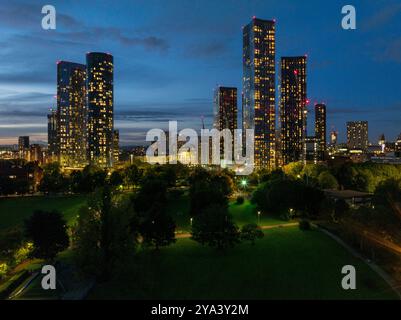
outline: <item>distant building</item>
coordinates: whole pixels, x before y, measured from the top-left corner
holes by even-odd
[[[368,143],[368,122],[366,121],[354,121],[350,122],[347,122],[347,145],[350,150],[356,150],[356,149],[365,151],[366,149],[367,151]]]
[[[25,159],[27,160],[29,155],[29,151],[30,143],[29,136],[20,136],[18,139],[18,144],[19,158],[21,159]]]
[[[330,134],[330,142],[332,146],[335,146],[337,144],[338,140],[338,132],[334,130],[332,130]]]
[[[30,146],[29,155],[29,160],[41,164],[44,162],[43,152],[42,151],[42,147],[38,144],[33,144]]]
[[[113,133],[113,163],[118,163],[120,159],[119,160],[120,156],[119,139],[119,130],[114,130]]]
[[[87,149],[86,140],[87,134],[86,130],[87,126],[86,87],[86,66],[72,62],[60,61],[57,65],[57,118],[58,116],[57,126],[58,134],[57,132],[58,145],[56,149],[58,153],[61,166],[70,167],[82,167],[86,165],[86,155]]]
[[[88,158],[91,163],[104,167],[111,167],[113,160],[113,119],[114,105],[113,82],[113,56],[107,53],[93,52],[87,54],[86,58],[87,64],[87,90],[88,112]]]
[[[229,87],[222,87],[220,86],[215,89],[214,98],[214,122],[213,127],[218,130],[221,131],[225,129],[229,129],[231,133],[233,141],[234,143],[234,132],[237,128],[237,88]],[[221,157],[222,159],[224,156],[224,145],[221,141],[220,151]]]
[[[276,51],[275,36],[275,21],[264,20],[253,18],[251,22],[243,28],[243,129],[254,129],[255,136],[254,145],[254,163],[256,167],[264,167],[273,168],[275,165],[275,80],[276,73],[275,68],[275,55]]]
[[[58,145],[58,138],[57,121],[58,123],[57,115],[57,111],[55,110],[51,110],[49,114],[47,115],[48,121],[48,157],[53,160],[56,160],[59,154]]]
[[[317,158],[320,162],[321,161],[325,160],[326,148],[327,143],[326,138],[326,105],[322,103],[320,103],[315,105],[315,135],[316,141],[318,144]]]
[[[397,139],[397,140],[395,144],[395,156],[397,157],[401,157],[401,134],[400,134]]]
[[[305,147],[306,151],[305,160],[309,162],[312,162],[316,164],[319,160],[321,160],[319,157],[321,156],[320,151],[320,140],[313,136],[310,136],[305,138]]]
[[[303,159],[305,150],[306,128],[306,115],[307,97],[306,74],[306,56],[298,57],[281,57],[281,64],[280,111],[281,136],[282,154],[284,165],[295,161],[299,161]]]
[[[383,133],[379,138],[378,144],[381,148],[382,153],[385,153],[386,149],[386,141],[385,136]]]
[[[39,185],[43,175],[43,170],[35,163],[24,163],[23,161],[15,160],[0,160],[0,180],[7,182],[5,183],[0,183],[0,193],[5,195],[15,193],[15,192],[20,193],[34,192],[37,191]]]

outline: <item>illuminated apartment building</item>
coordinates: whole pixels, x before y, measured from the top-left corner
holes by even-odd
[[[113,133],[113,163],[115,163],[119,162],[120,155],[119,142],[119,130],[114,130]]]
[[[59,153],[58,150],[58,138],[57,133],[58,135],[57,125],[58,119],[56,110],[50,110],[50,112],[47,116],[48,120],[48,157],[53,161],[57,159]]]
[[[87,134],[86,129],[87,108],[86,107],[86,65],[63,61],[57,62],[57,132],[59,159],[61,166],[66,167],[82,167],[86,165],[86,152],[87,148],[86,141]]]
[[[327,141],[326,140],[326,105],[322,103],[320,103],[315,105],[315,135],[316,141],[318,145],[317,158],[320,162],[321,161],[325,160],[326,148]]]
[[[234,144],[234,130],[237,129],[237,88],[225,87],[220,87],[220,86],[216,88],[214,95],[214,128],[221,131],[225,129],[230,129],[232,136],[232,141]],[[223,147],[223,143],[221,143],[220,152],[221,157],[223,157],[224,148]]]
[[[306,137],[307,97],[306,74],[306,56],[301,56],[297,57],[281,57],[281,75],[280,98],[280,113],[281,135],[283,165],[296,161],[304,160],[306,151],[305,141]]]
[[[354,121],[350,122],[347,122],[347,145],[350,150],[363,150],[363,151],[367,150],[368,144],[368,122],[366,121]]]
[[[111,167],[113,162],[113,84],[113,56],[109,54],[96,52],[87,53],[86,59],[87,63],[87,88],[88,110],[88,158],[91,163],[104,167]]]
[[[262,167],[273,168],[275,165],[275,61],[275,21],[270,21],[253,18],[251,22],[243,28],[243,129],[254,129],[255,136],[254,149],[254,159],[256,167]]]

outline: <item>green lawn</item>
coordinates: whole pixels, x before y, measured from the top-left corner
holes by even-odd
[[[85,204],[87,196],[83,195],[65,196],[51,197],[47,196],[27,197],[0,199],[0,231],[10,227],[23,224],[24,220],[28,218],[35,210],[57,210],[63,213],[65,218],[69,224],[73,223],[80,207]],[[232,201],[229,206],[229,211],[233,216],[235,221],[240,227],[245,224],[250,223],[257,223],[261,225],[273,225],[287,222],[276,218],[262,214],[259,222],[256,207],[246,200],[241,206]],[[167,209],[172,216],[176,223],[177,231],[190,232],[189,199],[188,195],[184,195],[176,199],[170,199]]]
[[[201,246],[189,239],[180,239],[177,243],[158,252],[147,250],[140,252],[120,270],[113,280],[95,287],[90,297],[92,299],[396,299],[397,297],[382,279],[363,262],[355,258],[333,240],[317,230],[309,231],[301,231],[296,227],[266,230],[264,238],[254,246],[243,244],[223,254]],[[341,267],[350,264],[355,266],[357,271],[357,290],[344,291],[341,287]]]
[[[250,203],[247,199],[243,204],[239,205],[234,201],[231,201],[229,205],[229,211],[233,217],[238,226],[240,227],[246,224],[252,223],[256,223],[260,225],[275,225],[285,223],[289,221],[284,221],[275,217],[264,214],[261,214],[259,220],[257,212],[256,206]],[[176,223],[177,231],[189,232],[191,228],[190,225],[190,217],[189,212],[190,204],[188,195],[184,195],[177,199],[171,199],[167,208],[168,211],[172,216]]]
[[[82,195],[77,196],[70,196],[48,197],[43,196],[37,197],[25,197],[0,199],[0,231],[10,227],[23,224],[24,220],[28,218],[34,211],[39,209],[44,210],[57,210],[63,213],[69,224],[73,222],[76,217],[78,210],[86,201],[86,196]]]

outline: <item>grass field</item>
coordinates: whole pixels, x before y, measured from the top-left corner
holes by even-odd
[[[261,214],[259,219],[257,213],[256,206],[252,204],[247,199],[243,204],[239,205],[234,201],[230,202],[229,207],[229,211],[233,217],[236,224],[240,227],[246,224],[252,223],[256,223],[260,225],[274,225],[281,224],[287,222],[272,216]],[[191,228],[190,223],[190,219],[189,210],[190,206],[189,199],[188,195],[185,195],[178,199],[179,200],[171,201],[170,202],[167,209],[175,221],[177,227],[177,231],[189,232]]]
[[[78,196],[70,196],[48,197],[43,196],[37,197],[31,197],[5,198],[0,199],[0,231],[12,227],[23,224],[24,220],[28,218],[36,210],[57,210],[63,213],[65,218],[70,225],[76,217],[78,210],[86,201],[86,196],[80,195]]]
[[[18,225],[22,225],[24,221],[36,210],[57,210],[63,213],[65,218],[69,224],[73,223],[80,207],[86,203],[86,195],[80,195],[78,196],[70,196],[48,197],[43,196],[37,197],[25,197],[0,199],[0,231]],[[167,208],[168,211],[172,216],[176,223],[177,231],[190,232],[189,199],[187,194],[177,199],[171,199]],[[244,204],[239,205],[234,202],[229,203],[229,211],[233,216],[235,221],[240,227],[245,224],[250,223],[259,223],[256,208],[249,201],[245,201]],[[273,225],[282,223],[285,221],[269,216],[264,216],[263,213],[260,217],[260,225]]]
[[[333,240],[317,230],[309,231],[301,231],[296,227],[267,230],[263,239],[254,246],[243,244],[223,254],[201,246],[189,239],[179,239],[177,243],[158,252],[148,250],[140,252],[127,264],[121,269],[112,281],[96,286],[91,295],[90,299],[397,299],[396,295],[379,276],[375,273],[363,262],[355,258]],[[350,264],[355,266],[357,274],[357,289],[345,291],[341,287],[341,267]]]

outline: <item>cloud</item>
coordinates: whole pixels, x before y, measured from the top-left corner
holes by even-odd
[[[361,29],[366,31],[370,31],[371,30],[376,29],[384,25],[386,25],[401,12],[401,4],[397,3],[399,4],[393,4],[386,6],[380,10],[379,10],[362,24]]]
[[[186,53],[186,56],[189,57],[204,58],[215,57],[220,56],[226,52],[228,48],[227,47],[225,43],[218,41],[211,41],[213,42],[203,43],[198,43],[191,46],[189,48]]]

